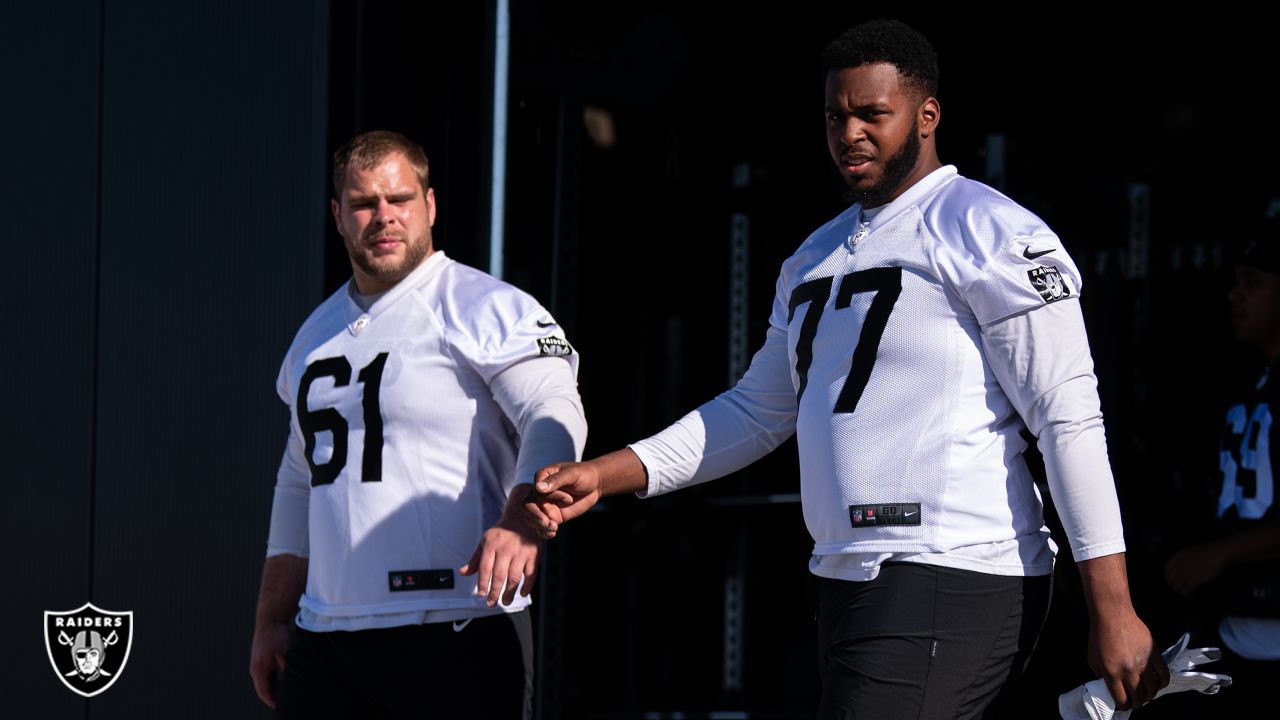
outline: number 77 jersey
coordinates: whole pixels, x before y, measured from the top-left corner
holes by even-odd
[[[815,540],[816,556],[856,552],[933,553],[1038,534],[1043,526],[1041,501],[1023,458],[1022,420],[988,363],[981,337],[985,325],[1062,300],[1078,298],[1079,273],[1058,239],[1040,219],[988,186],[963,178],[949,166],[938,169],[867,220],[856,205],[812,234],[782,268],[765,353],[785,340],[791,385],[794,389],[805,520]]]

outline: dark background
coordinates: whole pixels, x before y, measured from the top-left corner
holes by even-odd
[[[8,250],[0,299],[8,327],[0,369],[11,390],[0,420],[0,543],[0,717],[90,718],[265,717],[247,677],[247,657],[274,476],[288,417],[272,391],[278,363],[305,314],[350,274],[327,212],[328,153],[356,131],[398,128],[426,145],[440,209],[436,241],[457,260],[487,268],[493,9],[486,3],[54,0],[5,8],[0,28],[7,169],[0,176]],[[738,4],[531,2],[512,8],[505,277],[551,306],[584,358],[580,380],[595,455],[656,431],[729,384],[730,226],[735,212],[749,219],[748,347],[761,342],[779,262],[843,205],[822,132],[820,49],[844,28],[876,14],[844,4],[793,3],[758,15]],[[1202,531],[1224,390],[1257,371],[1259,359],[1229,339],[1225,299],[1232,248],[1274,190],[1268,83],[1276,70],[1264,21],[1248,15],[1128,20],[1074,6],[1019,16],[978,10],[900,13],[935,41],[942,59],[940,156],[1031,208],[1059,232],[1085,275],[1084,299],[1128,537],[1133,596],[1163,647],[1196,623],[1159,580],[1163,558]],[[807,537],[800,515],[793,443],[733,478],[654,500],[611,499],[551,543],[537,606],[542,717],[809,717],[817,698]],[[92,701],[70,694],[51,673],[41,631],[43,610],[70,610],[86,603],[135,613],[134,648],[120,681]],[[1021,717],[1052,717],[1055,694],[1092,677],[1084,662],[1085,623],[1074,569],[1064,551],[1051,618],[1021,694]],[[603,147],[584,126],[584,116],[611,118],[616,141]]]

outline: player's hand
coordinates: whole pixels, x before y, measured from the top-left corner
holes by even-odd
[[[502,605],[511,605],[518,589],[522,596],[529,596],[534,585],[542,542],[536,530],[526,520],[521,504],[525,497],[531,495],[528,484],[514,488],[501,520],[484,533],[470,560],[458,570],[462,576],[477,575],[477,594],[484,595],[488,607],[494,607],[501,599]]]
[[[600,474],[593,463],[566,462],[544,467],[535,474],[534,494],[524,506],[532,523],[544,537],[549,538],[556,536],[560,525],[583,514],[603,497]]]
[[[1185,548],[1177,553],[1167,561],[1164,567],[1164,574],[1166,581],[1173,590],[1183,595],[1188,595],[1200,587],[1217,579],[1226,568],[1227,558],[1212,544],[1202,544]]]
[[[259,623],[255,630],[252,643],[250,665],[249,669],[256,693],[262,702],[272,709],[276,708],[276,695],[280,674],[284,670],[285,657],[290,641],[291,630],[290,623]]]
[[[1153,643],[1152,637],[1147,627],[1129,607],[1097,617],[1091,622],[1089,642],[1089,665],[1106,682],[1118,709],[1128,710],[1140,707],[1154,698],[1157,692],[1169,682],[1168,669]]]

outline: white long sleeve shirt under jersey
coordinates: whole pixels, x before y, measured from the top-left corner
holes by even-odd
[[[1080,275],[1057,237],[1038,218],[988,186],[963,178],[950,165],[934,172],[869,218],[855,205],[813,233],[783,265],[765,342],[740,383],[658,434],[631,446],[649,471],[648,496],[727,475],[763,456],[795,432],[798,440],[804,518],[815,543],[810,569],[818,575],[855,580],[872,579],[886,559],[915,561],[1005,575],[1034,575],[1050,573],[1055,550],[1043,521],[1041,498],[1023,458],[1023,424],[1038,438],[1050,486],[1077,561],[1124,551],[1123,533],[1107,451],[1092,363],[1079,306]]]
[[[351,630],[458,619],[494,612],[475,591],[475,577],[459,577],[454,570],[467,561],[484,531],[496,522],[513,487],[545,464],[580,456],[587,431],[576,386],[577,357],[551,315],[526,293],[437,252],[364,310],[344,287],[320,305],[300,329],[282,365],[276,389],[291,411],[290,433],[275,488],[268,556],[286,553],[309,558],[306,590],[300,601],[299,625],[311,630]],[[512,605],[498,610],[515,611],[529,603],[519,596]]]

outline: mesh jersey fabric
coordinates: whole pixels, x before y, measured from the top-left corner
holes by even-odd
[[[343,288],[322,303],[302,325],[281,367],[276,390],[291,410],[290,433],[277,478],[268,556],[287,553],[309,558],[307,587],[300,604],[305,612],[328,618],[387,616],[425,610],[487,609],[472,577],[456,576],[453,588],[407,592],[395,590],[388,576],[390,572],[456,568],[466,562],[483,532],[497,520],[514,481],[519,446],[516,430],[495,400],[490,385],[505,369],[532,358],[564,358],[576,374],[577,358],[550,314],[528,294],[437,252],[363,311]],[[276,514],[295,512],[303,503],[307,522],[302,531],[274,520]],[[518,596],[509,611],[529,604]]]

